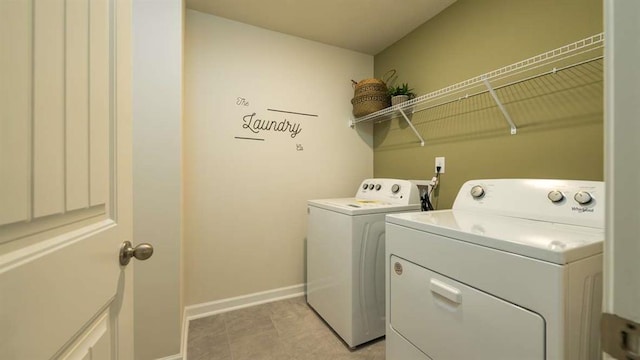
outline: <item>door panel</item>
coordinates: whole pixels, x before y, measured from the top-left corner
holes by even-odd
[[[39,217],[62,213],[64,209],[64,101],[64,52],[65,48],[64,39],[64,3],[60,1],[35,1],[33,9],[33,83],[32,96],[33,116],[32,140],[33,156],[32,164],[33,168],[33,217]],[[9,121],[18,121],[27,119],[9,119]]]
[[[89,207],[89,154],[88,150],[89,144],[89,96],[88,85],[90,80],[89,73],[89,21],[87,15],[89,11],[89,0],[78,0],[67,3],[66,14],[67,22],[66,39],[67,53],[65,65],[66,76],[65,80],[66,138],[66,211],[70,211]]]
[[[0,349],[0,358],[11,359],[46,359],[58,351],[70,340],[101,310],[108,306],[116,293],[119,270],[116,259],[117,250],[100,244],[109,242],[108,236],[113,236],[117,226],[111,220],[107,220],[65,235],[66,239],[54,238],[50,240],[63,244],[50,250],[40,251],[28,248],[23,251],[33,252],[28,257],[11,259],[0,274],[2,281],[0,289],[3,295],[1,312],[8,325],[1,330],[3,341],[10,341]]]
[[[108,17],[103,15],[109,11],[109,0],[91,0],[89,10],[89,64],[91,71],[89,86],[89,111],[90,125],[89,137],[90,149],[89,154],[90,206],[105,204],[107,198],[109,183],[108,184],[109,175],[107,171],[109,164],[108,138],[103,135],[108,134],[110,129],[110,108],[111,104],[110,89],[110,60],[109,44],[110,36],[109,32],[110,26]]]
[[[120,267],[118,260],[119,245],[126,240],[131,240],[131,193],[130,0],[0,0],[0,47],[3,55],[0,70],[0,113],[2,121],[0,129],[0,359],[42,359],[58,357],[98,359],[115,357],[118,353],[124,360],[132,357],[131,285],[133,269]]]
[[[71,346],[67,352],[59,358],[64,360],[71,359],[94,360],[106,360],[111,359],[111,348],[113,344],[111,343],[110,334],[109,314],[106,312],[98,318],[75,344]]]
[[[32,31],[31,20],[32,4],[27,1],[0,1],[0,60],[0,201],[11,206],[0,206],[0,225],[27,220],[30,216],[30,165],[30,145],[28,141],[28,135],[30,131],[30,122],[25,120],[31,118],[31,45]],[[8,121],[11,119],[19,119],[22,121]]]
[[[4,205],[0,213],[0,225],[7,225],[0,234],[0,244],[90,218],[99,221],[107,218],[111,173],[110,159],[113,153],[111,130],[115,129],[114,116],[114,60],[110,45],[114,38],[113,0],[2,1],[3,22],[1,26],[3,54],[11,54],[10,59],[5,60],[1,69],[2,80],[2,131],[0,135],[0,192]],[[21,22],[12,21],[15,16]]]

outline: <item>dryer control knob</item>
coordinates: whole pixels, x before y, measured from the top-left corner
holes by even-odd
[[[585,205],[590,203],[593,199],[593,198],[589,192],[585,191],[580,191],[575,194],[574,199],[577,202],[582,205]]]
[[[396,184],[394,184],[391,189],[392,193],[396,194],[397,193],[400,191],[400,185]]]
[[[375,185],[372,183],[373,184],[369,184],[369,190],[373,190]]]
[[[561,201],[565,198],[563,193],[561,191],[557,190],[553,190],[548,193],[548,198],[551,202],[556,203]]]
[[[476,185],[472,187],[470,193],[472,196],[472,197],[477,199],[482,198],[485,194],[485,192],[482,186],[478,185]]]
[[[375,187],[375,190],[378,191],[381,189],[381,185],[379,184],[378,183]]]
[[[369,189],[368,188],[368,183],[367,185],[366,183],[362,185],[362,189],[365,190]]]

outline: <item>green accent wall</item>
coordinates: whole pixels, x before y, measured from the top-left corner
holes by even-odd
[[[441,175],[440,187],[436,193],[438,209],[450,208],[460,186],[467,180],[486,178],[545,178],[603,180],[603,101],[602,60],[594,60],[550,75],[536,76],[547,68],[536,69],[495,83],[496,91],[518,128],[517,135],[511,135],[508,124],[488,93],[460,99],[466,94],[457,94],[447,99],[448,103],[412,114],[412,122],[426,141],[423,148],[405,121],[398,118],[376,124],[374,130],[374,177],[429,179],[434,175],[434,157],[446,157],[446,172]],[[390,68],[397,71],[397,84],[407,82],[419,96],[602,32],[603,17],[601,0],[460,0],[374,57],[375,76],[381,78]],[[546,68],[560,67],[601,55],[601,49]],[[485,88],[477,88],[471,91],[471,95]]]

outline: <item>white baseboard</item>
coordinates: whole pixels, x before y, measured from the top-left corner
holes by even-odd
[[[161,358],[155,360],[182,360],[183,358],[181,354],[178,354],[174,355],[162,358]]]
[[[187,306],[184,313],[185,319],[190,320],[248,307],[266,303],[304,295],[305,291],[305,284],[299,284],[297,285],[281,288],[230,298],[210,302]]]
[[[187,340],[189,321],[200,318],[248,307],[257,305],[304,295],[305,293],[306,284],[300,284],[276,289],[230,298],[218,300],[210,302],[186,306],[184,310],[182,334],[181,355],[183,353],[186,360]],[[182,360],[182,356],[174,358],[172,357],[160,360]]]

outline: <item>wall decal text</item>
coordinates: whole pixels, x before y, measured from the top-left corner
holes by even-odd
[[[291,138],[294,138],[302,131],[300,123],[293,123],[285,119],[281,121],[269,120],[264,119],[260,119],[256,117],[256,112],[243,116],[243,123],[242,127],[249,130],[255,134],[257,134],[264,131],[286,132],[290,133]]]

